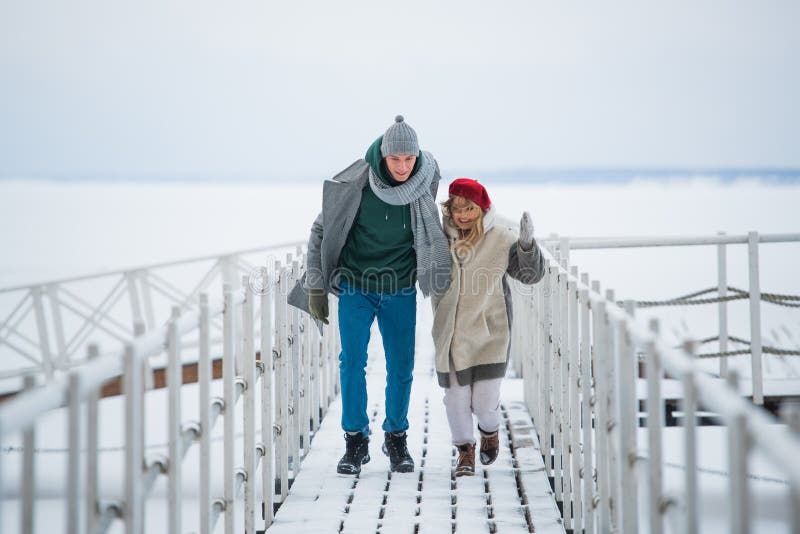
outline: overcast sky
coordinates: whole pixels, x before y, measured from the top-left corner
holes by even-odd
[[[530,167],[800,167],[800,1],[706,1],[702,0],[578,2],[564,1],[338,1],[242,2],[151,0],[124,3],[101,0],[3,0],[0,4],[0,176],[125,173],[247,175],[272,178],[329,176],[360,156],[400,112],[417,131],[423,148],[432,151],[445,169],[485,171]]]

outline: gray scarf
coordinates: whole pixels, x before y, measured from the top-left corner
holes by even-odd
[[[372,190],[379,199],[391,205],[410,205],[411,223],[417,262],[417,277],[424,296],[444,293],[449,285],[450,280],[451,258],[447,239],[443,232],[434,198],[432,196],[430,188],[435,172],[435,160],[429,152],[421,151],[421,164],[419,170],[405,182],[393,187],[386,184],[376,176],[371,167],[369,171],[369,183]]]

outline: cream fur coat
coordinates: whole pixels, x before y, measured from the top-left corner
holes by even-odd
[[[522,250],[513,231],[507,227],[495,224],[495,213],[493,205],[484,216],[485,235],[468,253],[459,255],[450,248],[453,259],[450,288],[442,297],[433,299],[434,319],[432,332],[436,351],[436,368],[440,386],[449,387],[449,373],[452,362],[459,384],[464,385],[482,379],[504,376],[507,364],[511,317],[510,297],[505,278],[507,274],[526,283],[536,283],[543,276],[543,261],[540,250],[535,243],[530,251]],[[445,218],[444,229],[452,245],[458,237],[458,230]]]

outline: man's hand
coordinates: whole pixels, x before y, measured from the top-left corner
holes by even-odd
[[[313,318],[322,322],[327,325],[329,324],[328,317],[329,311],[327,294],[324,290],[316,289],[309,289],[309,309],[310,313]]]
[[[523,214],[520,221],[519,244],[524,251],[529,251],[533,248],[534,238],[534,229],[530,214],[526,210]]]

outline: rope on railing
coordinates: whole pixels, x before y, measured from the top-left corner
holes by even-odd
[[[741,350],[721,352],[696,354],[696,358],[711,358],[731,356],[744,355],[752,353],[747,349],[741,349]],[[800,350],[795,350],[785,349],[768,346],[762,346],[762,353],[786,356],[800,356]],[[719,336],[714,336],[697,340],[693,340],[693,343],[701,345],[719,340]],[[751,341],[734,336],[728,336],[728,340],[745,345],[750,345]],[[683,348],[682,344],[673,348]]]
[[[745,299],[749,298],[749,292],[743,290],[738,288],[728,286],[727,289],[736,294],[723,297],[706,298],[702,299],[694,298],[699,296],[717,291],[719,289],[714,287],[681,296],[671,299],[659,301],[635,301],[635,305],[640,308],[666,306],[699,305]],[[781,306],[795,308],[800,308],[800,296],[771,293],[761,293],[761,300],[767,302]],[[618,303],[621,307],[625,301],[619,301]],[[797,303],[787,302],[788,301],[797,301]]]
[[[749,473],[745,474],[749,480],[753,480],[783,485],[788,487],[790,484],[788,480]],[[698,472],[708,474],[724,477],[730,477],[730,472],[724,470],[699,467],[699,466],[694,469]],[[668,462],[666,461],[661,464],[668,467],[685,471],[686,469],[686,465],[673,462]],[[649,462],[650,458],[647,456],[642,454],[638,454],[635,460]]]
[[[695,355],[695,357],[703,359],[710,358],[751,354],[750,350],[743,349],[743,350],[732,351],[713,353],[704,353]],[[800,356],[800,351],[781,349],[766,346],[761,348],[763,353],[784,356]]]
[[[33,452],[39,454],[48,454],[65,453],[69,452],[69,448],[65,447],[34,447]],[[105,453],[122,452],[126,449],[126,445],[99,447],[96,449],[98,453]],[[0,454],[8,454],[24,451],[24,447],[20,446],[9,445],[0,447]],[[145,445],[145,449],[149,450],[158,449],[165,449],[169,446],[168,442],[159,442]],[[220,442],[224,441],[224,436],[215,436],[210,439],[211,442]],[[244,437],[244,432],[239,432],[233,435],[236,439],[240,439]],[[261,429],[258,425],[255,429],[257,434],[260,434]],[[85,453],[89,450],[83,447],[80,452]]]

